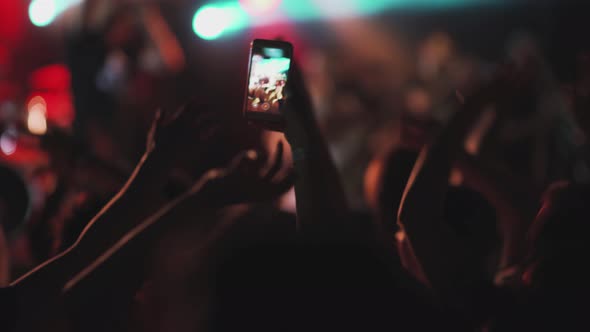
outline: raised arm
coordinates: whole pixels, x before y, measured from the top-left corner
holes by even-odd
[[[348,204],[339,178],[339,174],[332,160],[326,143],[321,134],[314,117],[312,104],[301,73],[296,65],[291,69],[290,86],[290,93],[285,113],[287,122],[286,137],[291,145],[296,176],[295,185],[298,224],[303,233],[314,233],[319,232],[329,236],[335,235],[346,227],[343,221],[348,212]]]
[[[64,286],[64,291],[67,292],[75,288],[78,284],[86,279],[92,279],[92,275],[101,267],[105,267],[109,270],[107,274],[114,276],[120,275],[122,270],[135,275],[143,270],[144,261],[131,259],[135,256],[148,253],[156,245],[157,241],[168,229],[188,219],[194,220],[203,214],[209,214],[217,209],[232,205],[264,202],[278,197],[292,186],[292,179],[291,174],[276,178],[282,167],[282,147],[280,147],[269,168],[263,167],[264,160],[254,151],[248,150],[236,155],[226,167],[212,169],[207,172],[182,194],[159,207],[156,211],[131,227],[110,246],[72,277]],[[196,221],[204,234],[223,232],[228,225],[219,225],[215,219],[209,219]],[[203,244],[196,243],[197,248]]]
[[[93,274],[93,284],[99,289],[109,285],[128,292],[134,288],[120,285],[137,285],[143,267],[141,259],[152,247],[163,229],[177,220],[179,215],[189,215],[206,207],[213,208],[229,204],[269,199],[286,191],[292,184],[290,175],[275,179],[282,166],[282,148],[279,147],[277,156],[264,175],[259,174],[261,163],[256,153],[250,152],[240,155],[224,170],[215,169],[208,172],[186,192],[170,202],[160,196],[177,155],[195,147],[194,135],[197,131],[202,141],[207,143],[216,133],[211,131],[211,115],[199,107],[183,107],[173,114],[156,119],[149,135],[146,152],[126,184],[88,224],[74,245],[59,255],[44,263],[10,285],[16,290],[20,307],[27,309],[21,320],[25,330],[31,327],[26,324],[44,320],[36,318],[45,314],[46,307],[56,307],[65,292],[75,287],[79,281]],[[247,167],[249,174],[231,172],[242,165],[241,160],[253,160]],[[94,269],[109,262],[97,277]],[[78,305],[83,306],[85,300],[82,296]]]
[[[160,58],[162,63],[166,69],[175,72],[181,71],[184,67],[186,62],[184,53],[178,40],[164,19],[158,6],[154,4],[146,4],[138,9],[144,28],[147,33],[148,37]]]
[[[157,207],[154,192],[131,189],[137,185],[137,175],[141,170],[143,165],[141,162],[133,175],[117,195],[92,219],[74,244],[66,250],[42,264],[10,284],[17,300],[18,321],[16,331],[28,331],[41,329],[45,325],[58,319],[64,313],[60,310],[62,299],[62,289],[67,281],[90,261],[97,256],[122,233],[132,220],[137,222],[146,213],[150,213]]]
[[[491,99],[487,89],[469,98],[453,116],[447,126],[433,142],[422,150],[414,167],[407,184],[398,215],[398,222],[405,235],[407,243],[429,283],[436,293],[456,309],[465,313],[472,313],[473,297],[480,292],[482,285],[486,284],[482,271],[474,271],[469,248],[465,247],[457,236],[443,219],[444,205],[451,167],[460,152],[465,137],[481,113],[484,105]]]
[[[189,139],[199,128],[194,125],[202,110],[194,107],[185,113],[186,108],[165,117],[160,117],[155,121],[149,136],[146,152],[124,186],[88,224],[72,246],[53,258],[45,262],[11,284],[16,289],[21,303],[27,306],[27,310],[33,315],[56,302],[66,282],[117,241],[127,232],[160,207],[166,199],[162,195],[163,189],[168,180],[171,167],[175,161],[174,155],[182,153],[188,141],[194,146],[194,141]]]
[[[523,255],[525,234],[536,213],[541,191],[532,184],[514,176],[506,170],[496,167],[491,163],[480,158],[466,153],[461,153],[454,164],[461,172],[465,185],[479,192],[493,205],[497,212],[499,227],[503,240],[503,249],[500,261],[500,269],[507,268],[519,262]]]

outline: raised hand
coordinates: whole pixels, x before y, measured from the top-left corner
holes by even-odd
[[[208,182],[207,182],[194,199],[204,202],[208,202],[215,205],[221,205],[239,203],[247,203],[258,202],[273,199],[284,193],[293,186],[295,175],[291,169],[285,170],[283,166],[283,155],[284,149],[283,145],[280,141],[277,145],[276,152],[270,163],[258,153],[252,150],[247,151],[238,156],[228,168],[222,171],[217,170],[213,170],[214,177]]]
[[[344,228],[343,221],[348,209],[348,203],[339,178],[339,174],[332,160],[326,143],[317,125],[314,115],[312,102],[297,64],[292,65],[288,87],[288,98],[284,111],[286,122],[285,135],[291,146],[294,164],[297,175],[295,186],[298,222],[303,232],[316,233],[331,236],[340,232]]]
[[[188,190],[166,203],[156,211],[131,228],[116,241],[93,260],[89,260],[86,266],[68,280],[63,287],[62,292],[68,292],[94,272],[97,268],[113,258],[119,252],[130,250],[137,252],[145,252],[149,250],[163,230],[177,222],[185,216],[195,216],[204,210],[214,209],[236,203],[245,203],[256,202],[273,198],[289,189],[292,185],[293,173],[288,171],[286,175],[281,176],[282,162],[282,144],[279,144],[276,154],[272,163],[263,168],[264,161],[254,150],[247,150],[240,153],[224,168],[213,168],[203,174]]]
[[[137,176],[133,185],[133,189],[149,190],[162,192],[171,181],[182,183],[182,187],[186,187],[202,174],[203,171],[217,165],[211,165],[211,147],[216,147],[223,134],[222,125],[227,130],[229,119],[220,119],[220,113],[208,105],[197,102],[191,102],[172,112],[157,111],[147,136],[145,153],[139,163]],[[187,166],[197,164],[200,171],[196,175],[194,169],[187,169]]]
[[[168,112],[158,111],[153,121],[147,137],[146,146],[146,153],[150,155],[150,159],[154,160],[152,163],[161,167],[174,162],[183,154],[194,152],[197,147],[211,139],[219,133],[220,125],[219,127],[220,120],[217,113],[208,105],[196,102],[190,102],[172,112]]]

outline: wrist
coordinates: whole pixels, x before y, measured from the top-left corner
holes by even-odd
[[[300,164],[304,162],[308,157],[308,149],[307,149],[303,147],[296,147],[292,148],[292,158],[294,165]]]
[[[300,171],[304,168],[307,168],[310,163],[315,160],[318,160],[318,156],[317,147],[305,146],[298,146],[296,147],[292,147],[292,156],[293,164],[295,169],[299,169]]]

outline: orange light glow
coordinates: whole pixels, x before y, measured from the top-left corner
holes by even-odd
[[[44,135],[47,131],[47,107],[44,98],[38,96],[34,96],[28,104],[28,108],[27,127],[29,131],[33,134],[38,135]]]

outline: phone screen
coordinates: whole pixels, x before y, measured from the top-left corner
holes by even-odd
[[[280,114],[280,110],[286,98],[285,93],[285,87],[287,83],[289,70],[291,66],[291,53],[290,44],[282,42],[267,41],[263,42],[254,41],[252,46],[250,64],[250,73],[248,81],[248,87],[246,105],[246,111],[250,113],[266,114],[270,117]]]

